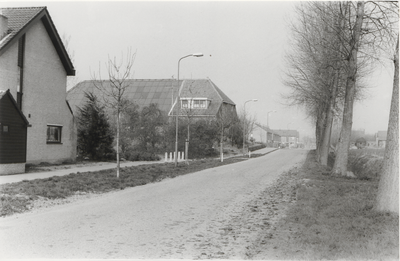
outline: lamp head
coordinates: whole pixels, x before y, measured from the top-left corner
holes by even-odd
[[[192,56],[197,57],[201,57],[204,55],[201,53],[193,53]]]

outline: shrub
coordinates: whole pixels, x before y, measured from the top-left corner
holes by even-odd
[[[383,161],[383,157],[378,156],[371,154],[350,153],[349,155],[348,168],[360,179],[375,179],[379,178],[379,174],[382,168]]]
[[[107,118],[104,107],[99,102],[95,95],[91,93],[84,93],[87,100],[86,104],[81,108],[79,108],[78,121],[78,155],[83,158],[88,157],[91,159],[98,160],[109,159],[113,153],[112,142],[113,144],[113,136],[110,125]]]
[[[127,151],[123,155],[125,159],[131,161],[157,161],[161,159],[159,156],[154,153],[149,152],[145,151],[135,151],[131,149]]]
[[[249,151],[253,151],[261,149],[266,147],[266,145],[264,144],[257,144],[249,147]]]

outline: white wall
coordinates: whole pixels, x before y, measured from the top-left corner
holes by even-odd
[[[23,93],[22,102],[22,111],[32,126],[28,127],[27,150],[27,163],[54,162],[59,162],[76,159],[76,128],[74,119],[66,103],[66,72],[42,22],[40,20],[30,28],[26,34],[25,49]],[[18,68],[17,64],[18,50],[18,42],[13,45],[1,56],[0,63],[0,89],[10,89],[12,95],[16,98],[18,79]],[[61,140],[62,144],[46,144],[47,124],[57,124],[62,125],[62,136]]]

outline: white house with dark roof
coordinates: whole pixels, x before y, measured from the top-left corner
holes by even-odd
[[[8,90],[16,101],[18,106],[30,124],[27,131],[27,150],[26,163],[74,161],[76,157],[76,129],[72,112],[66,100],[66,86],[67,76],[75,75],[75,70],[53,22],[46,7],[27,7],[23,8],[0,8],[0,90]]]

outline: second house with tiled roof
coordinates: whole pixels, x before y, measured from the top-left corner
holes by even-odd
[[[166,115],[172,117],[176,116],[177,106],[178,88],[179,90],[179,105],[180,111],[179,115],[183,117],[204,118],[220,117],[223,114],[237,118],[236,106],[234,102],[219,88],[209,79],[183,80],[163,79],[151,79],[147,80],[139,79],[131,79],[126,81],[126,89],[124,95],[125,98],[138,105],[142,108],[153,103],[158,105],[158,108]],[[87,80],[79,83],[68,92],[67,98],[75,115],[78,111],[78,108],[83,106],[85,102],[85,92],[90,92],[99,97],[103,95],[95,86],[94,80]],[[109,81],[103,81],[102,86],[107,88],[111,88]]]
[[[75,75],[75,70],[53,22],[46,7],[28,7],[24,8],[0,8],[0,90],[9,92],[15,100],[19,109],[30,123],[27,132],[27,142],[26,163],[74,161],[76,158],[76,129],[72,112],[66,100],[66,86],[67,76]],[[8,135],[15,130],[10,127]]]

